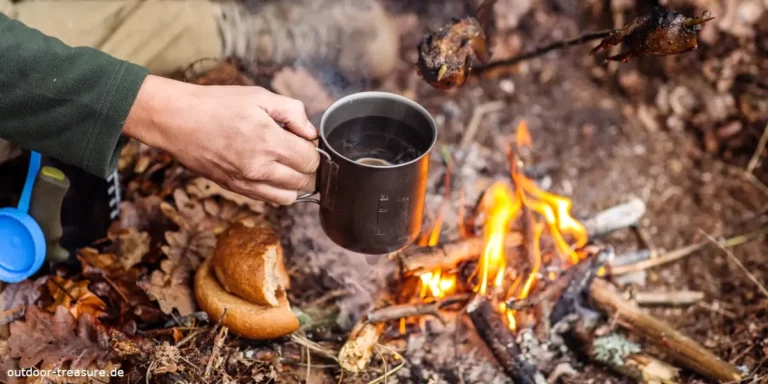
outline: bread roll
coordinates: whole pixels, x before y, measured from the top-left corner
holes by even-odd
[[[277,295],[288,288],[289,278],[284,268],[282,247],[279,241],[279,236],[270,228],[249,225],[245,223],[240,222],[234,224],[218,239],[212,262],[216,278],[226,291],[255,304],[273,306],[279,306]]]
[[[227,292],[217,280],[213,271],[211,257],[197,271],[195,277],[195,296],[198,304],[213,320],[220,319],[226,308],[226,314],[222,320],[222,324],[241,337],[258,340],[277,338],[291,333],[299,328],[299,320],[291,310],[290,305],[284,293],[280,292],[276,298],[278,305],[273,307],[254,304]]]

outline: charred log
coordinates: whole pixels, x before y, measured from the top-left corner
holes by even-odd
[[[503,315],[495,308],[487,297],[477,295],[468,306],[467,311],[472,322],[479,335],[483,339],[507,374],[516,384],[537,384],[547,382],[535,366],[531,364],[524,359],[512,333],[503,321]]]

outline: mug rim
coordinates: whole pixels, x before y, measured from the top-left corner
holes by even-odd
[[[358,166],[377,169],[390,169],[402,167],[410,165],[420,161],[432,151],[437,141],[437,128],[435,120],[429,112],[423,106],[411,99],[395,93],[379,91],[365,91],[351,94],[343,97],[333,103],[324,113],[321,119],[319,133],[319,138],[323,143],[325,148],[340,158]],[[426,117],[429,122],[433,132],[433,138],[427,149],[420,155],[414,159],[405,163],[383,166],[358,163],[342,155],[333,148],[328,142],[325,133],[325,127],[328,116],[337,109],[348,102],[359,99],[366,99],[369,98],[381,98],[393,100],[405,104],[414,109]]]

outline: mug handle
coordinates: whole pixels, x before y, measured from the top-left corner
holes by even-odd
[[[320,192],[320,185],[319,180],[316,183],[315,190],[312,192],[306,193],[298,196],[294,203],[311,202],[320,205],[320,201],[318,198],[312,197]],[[325,151],[318,147],[314,148],[322,155],[326,157],[328,163],[333,163],[331,156]],[[318,176],[319,174],[319,166],[318,168]]]

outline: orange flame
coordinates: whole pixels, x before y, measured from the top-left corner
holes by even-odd
[[[524,120],[519,123],[516,135],[516,143],[518,147],[523,148],[528,148],[529,150],[533,146],[532,142],[532,138],[530,132],[527,127],[525,120]]]
[[[485,248],[479,262],[480,274],[480,284],[477,291],[481,294],[487,294],[489,278],[493,279],[494,286],[502,287],[506,263],[505,239],[510,223],[520,209],[521,203],[514,195],[508,186],[502,182],[496,182],[487,190],[483,200],[483,206],[487,212],[487,216],[484,226]]]

